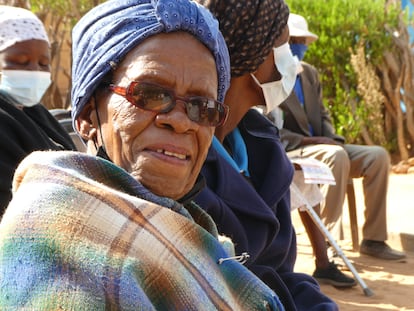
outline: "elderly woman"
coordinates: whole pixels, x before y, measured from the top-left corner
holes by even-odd
[[[289,34],[287,26],[289,11],[283,0],[245,1],[243,6],[236,0],[197,0],[208,8],[219,21],[221,30],[228,46],[231,60],[231,83],[224,102],[230,107],[227,123],[215,131],[215,139],[202,169],[208,186],[195,199],[212,217],[216,223],[220,233],[231,237],[235,245],[236,254],[248,253],[250,258],[245,265],[277,293],[286,309],[291,310],[337,310],[336,304],[321,292],[317,283],[311,276],[294,272],[294,266],[296,258],[296,241],[295,232],[291,222],[290,197],[289,190],[294,170],[281,142],[277,128],[255,109],[250,109],[257,105],[265,106],[269,112],[282,101],[290,92],[296,78],[296,66],[289,50],[288,42]]]
[[[30,11],[20,8],[0,5],[0,217],[12,197],[12,181],[14,172],[20,161],[31,152],[37,150],[75,150],[71,138],[44,106],[39,103],[41,98],[51,82],[50,65],[50,45],[48,37],[42,22]]]
[[[73,30],[73,116],[80,135],[88,141],[88,154],[73,152],[37,152],[26,158],[18,168],[14,182],[14,197],[0,224],[0,304],[3,309],[64,310],[284,310],[275,293],[244,267],[219,243],[215,224],[191,199],[201,186],[198,176],[213,136],[214,128],[225,121],[227,110],[222,103],[230,78],[228,53],[216,21],[208,11],[196,3],[185,0],[111,0],[95,8],[83,17]]]

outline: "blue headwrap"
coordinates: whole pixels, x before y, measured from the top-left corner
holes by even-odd
[[[162,32],[185,31],[193,35],[209,49],[215,58],[218,78],[218,100],[223,101],[230,82],[230,68],[228,51],[224,39],[219,30],[217,20],[203,6],[188,0],[109,0],[89,11],[75,26],[72,33],[72,117],[75,121],[85,105],[106,74],[124,58],[128,52],[149,37]]]

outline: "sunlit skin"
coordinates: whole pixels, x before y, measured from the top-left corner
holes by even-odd
[[[180,101],[170,113],[162,114],[141,110],[130,104],[124,97],[107,91],[97,96],[98,110],[105,149],[113,162],[127,171],[135,178],[157,195],[178,199],[190,191],[194,184],[205,158],[214,133],[214,127],[202,126],[192,121],[187,117],[184,104]],[[172,89],[180,96],[198,95],[216,99],[218,84],[215,61],[210,51],[190,34],[183,32],[177,32],[168,34],[159,34],[149,38],[127,54],[114,73],[112,82],[117,85],[126,87],[130,81],[143,81],[152,82]],[[77,123],[81,135],[90,141],[97,140],[98,146],[102,144],[98,130],[98,121],[96,117],[94,98],[91,98],[89,105],[80,116]],[[93,144],[88,143],[88,152],[96,154]]]
[[[265,105],[265,100],[262,90],[255,82],[249,72],[239,77],[235,77],[231,78],[230,87],[226,95],[224,103],[230,107],[228,118],[226,122],[223,126],[216,129],[215,134],[219,141],[223,142],[224,138],[237,127],[238,124],[250,108],[257,105]],[[253,74],[261,83],[265,83],[273,81],[280,80],[281,76],[274,64],[273,50],[271,50],[262,63]],[[289,31],[287,25],[275,42],[273,47],[278,47],[287,42],[289,38]]]
[[[33,39],[34,40],[28,40],[16,43],[0,52],[0,70],[17,70],[40,71],[50,72],[50,49],[48,44],[46,41]]]

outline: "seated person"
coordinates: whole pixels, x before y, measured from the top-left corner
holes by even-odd
[[[110,0],[96,7],[84,16],[73,29],[72,105],[73,118],[80,135],[88,141],[88,153],[57,151],[33,152],[19,165],[14,178],[14,196],[0,224],[0,306],[7,310],[284,310],[276,294],[233,257],[219,242],[214,221],[191,200],[203,184],[198,177],[216,127],[225,121],[227,109],[222,103],[230,80],[229,56],[217,22],[205,8],[189,0]]]
[[[315,258],[315,264],[316,268],[312,275],[321,283],[330,284],[336,287],[340,287],[342,288],[355,286],[357,284],[355,280],[342,272],[334,261],[329,260],[327,244],[324,236],[307,211],[298,209],[301,219],[308,236],[310,242],[312,246]],[[303,182],[303,174],[299,171],[295,171],[294,181],[295,185],[300,187],[297,190],[305,191],[304,187],[308,187],[308,190],[314,187],[313,192],[317,191],[319,195],[318,201],[313,198],[308,198],[297,192],[291,191],[292,196],[296,194],[299,197],[303,197],[318,214],[320,209],[319,203],[323,201],[324,198],[317,184],[310,185]],[[297,22],[298,15],[291,13],[289,15],[288,24],[290,35],[298,33]],[[283,123],[283,120],[280,108],[277,110],[273,110],[269,117],[274,123],[280,125],[277,127],[282,127]],[[300,31],[308,36],[308,41],[316,40],[317,36],[314,34],[308,31],[306,23]],[[300,64],[298,64],[298,68],[300,68]]]
[[[297,208],[312,247],[315,258],[315,270],[312,275],[317,279],[319,283],[329,284],[341,288],[353,287],[357,284],[355,280],[344,273],[339,269],[337,264],[329,259],[326,238],[307,211],[306,205],[314,210],[318,215],[320,209],[319,205],[323,200],[324,198],[320,190],[319,185],[306,183],[303,172],[297,169],[295,172],[293,181],[290,189],[291,191],[291,199],[292,209]]]
[[[280,131],[281,140],[289,156],[293,157],[298,155],[315,158],[327,164],[335,177],[336,185],[323,185],[322,190],[325,200],[321,207],[321,218],[328,229],[337,240],[339,236],[343,206],[348,179],[362,177],[365,200],[365,222],[362,229],[363,238],[360,248],[360,253],[388,260],[396,260],[404,258],[405,254],[390,247],[385,242],[387,238],[386,215],[386,198],[390,165],[389,156],[386,150],[379,146],[371,146],[346,144],[344,138],[336,134],[327,110],[324,106],[322,99],[322,90],[317,70],[309,64],[302,62],[302,71],[298,74],[293,92],[280,106],[284,113],[283,127]],[[308,45],[316,39],[315,35],[309,34],[306,21],[302,16],[295,15],[290,28],[290,44],[293,54],[302,60]]]
[[[293,272],[296,258],[296,237],[291,218],[289,189],[294,171],[291,163],[280,141],[277,130],[274,125],[256,110],[251,108],[257,105],[264,105],[268,108],[277,102],[266,100],[273,97],[263,92],[271,84],[270,94],[275,86],[277,95],[289,94],[290,90],[279,89],[281,77],[275,64],[276,59],[279,65],[293,64],[289,54],[287,22],[289,11],[284,1],[275,1],[271,0],[256,2],[244,6],[235,4],[231,1],[214,0],[206,1],[201,0],[219,20],[221,30],[229,48],[231,63],[231,81],[229,90],[224,101],[230,108],[227,121],[223,126],[216,129],[212,147],[203,166],[202,173],[206,177],[207,187],[196,198],[196,202],[209,213],[217,224],[219,232],[233,238],[237,255],[246,252],[251,256],[245,265],[277,293],[287,310],[338,310],[337,305],[321,292],[317,282],[309,275]],[[293,87],[296,67],[289,75],[293,75]],[[281,79],[292,80],[288,75]],[[257,83],[263,83],[263,90]]]
[[[49,39],[43,24],[32,12],[22,8],[0,5],[0,218],[11,199],[12,194],[11,190],[14,171],[21,160],[31,152],[37,150],[76,150],[70,137],[49,112],[40,102],[41,98],[51,82],[50,64],[51,60]]]

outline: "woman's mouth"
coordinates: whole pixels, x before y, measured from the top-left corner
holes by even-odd
[[[159,153],[164,154],[164,155],[173,157],[177,158],[181,160],[183,160],[187,159],[187,155],[173,152],[161,149],[157,149],[156,152]]]

